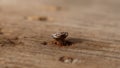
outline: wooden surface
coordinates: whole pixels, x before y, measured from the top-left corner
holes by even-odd
[[[0,0],[0,26],[2,34],[0,34],[0,43],[4,44],[4,45],[0,47],[0,68],[119,68],[120,66],[120,15],[120,11],[119,7],[120,5],[120,1],[118,0]],[[48,42],[52,41],[51,34],[59,31],[65,31],[69,32],[69,37],[67,38],[68,40],[73,42],[72,46],[62,47],[55,46],[50,44],[46,45],[40,44],[45,41]],[[60,63],[59,58],[63,56],[69,56],[79,60],[75,63],[67,63],[61,62]],[[46,17],[47,19],[48,20],[44,20],[36,19],[39,17]],[[17,37],[18,39],[13,40],[15,39],[12,38]],[[8,39],[12,40],[14,42],[9,41]]]

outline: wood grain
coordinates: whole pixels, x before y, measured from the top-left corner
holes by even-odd
[[[120,11],[119,7],[120,5],[120,1],[118,0],[56,0],[24,0],[0,0],[0,24],[1,32],[4,34],[0,34],[0,44],[4,44],[6,45],[0,47],[0,68],[119,68],[120,66],[120,32],[119,30],[120,26],[119,22],[120,22]],[[51,34],[60,31],[66,31],[69,33],[69,37],[66,39],[74,43],[70,46],[64,47],[60,47],[49,44],[45,45],[41,44],[43,41],[48,42],[52,41]],[[75,63],[64,63],[60,61],[58,59],[63,56],[69,56],[79,60]],[[44,21],[41,21],[39,18],[35,19],[34,18],[30,20],[26,18],[29,17],[46,17]],[[6,39],[12,40],[13,43],[14,41],[14,46],[9,42],[5,42],[2,40],[9,41]],[[19,39],[15,40],[12,39],[16,37]]]

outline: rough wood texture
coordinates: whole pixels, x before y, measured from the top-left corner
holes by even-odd
[[[0,0],[0,36],[0,68],[119,68],[120,66],[120,29],[120,8],[119,10],[120,2],[119,0]],[[43,41],[48,42],[52,41],[51,34],[59,31],[65,31],[69,32],[70,36],[69,34],[68,40],[73,42],[72,46],[62,47],[60,47],[52,45],[46,44],[48,45],[43,45]],[[75,63],[68,63],[60,62],[59,59],[63,56],[69,56],[79,60]]]

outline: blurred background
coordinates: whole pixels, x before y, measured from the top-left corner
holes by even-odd
[[[62,68],[114,68],[119,68],[120,66],[120,45],[119,47],[120,41],[120,0],[0,0],[0,45],[1,47],[1,43],[6,45],[0,48],[0,68]],[[70,38],[74,44],[73,45],[69,47],[65,47],[61,48],[52,46],[42,45],[46,44],[52,40],[51,35],[52,34],[56,32],[62,32],[64,31],[69,33],[68,39],[69,38]],[[80,60],[80,63],[73,64],[69,64],[61,63],[58,59],[63,56],[67,56],[65,55],[69,56],[73,57],[73,56]],[[20,41],[24,44],[19,43],[17,42]],[[15,46],[11,46],[11,44],[13,45]],[[44,43],[42,42],[45,41]]]

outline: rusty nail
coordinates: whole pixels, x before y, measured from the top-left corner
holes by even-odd
[[[65,39],[68,35],[68,32],[59,32],[52,34],[52,38],[55,39],[57,45],[66,45],[66,43]]]

